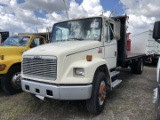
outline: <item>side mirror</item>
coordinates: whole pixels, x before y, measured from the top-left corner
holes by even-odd
[[[117,19],[115,22],[114,31],[114,35],[115,39],[119,40],[120,38],[120,34],[121,24],[120,20]]]
[[[156,21],[154,24],[153,32],[153,36],[152,37],[158,42],[159,41],[160,43],[160,40],[157,39],[160,39],[160,21]]]

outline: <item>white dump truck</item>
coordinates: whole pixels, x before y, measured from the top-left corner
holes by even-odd
[[[157,88],[154,89],[153,103],[156,103],[157,115],[157,120],[160,120],[160,58],[158,59],[157,70]],[[160,43],[160,21],[156,21],[158,22],[155,22],[153,32],[153,37],[157,43]]]
[[[146,54],[146,55],[145,59],[144,59],[146,63],[151,63],[155,61],[155,62],[158,61],[158,57],[160,56],[160,43],[157,42],[152,38],[153,32],[152,30],[147,30],[149,31],[145,31],[141,33],[133,35],[130,36],[131,42],[131,52],[137,53],[141,53]]]
[[[127,52],[126,31],[126,20],[129,18],[126,16],[122,16],[110,18],[103,16],[96,16],[98,17],[93,17],[70,20],[65,21],[54,24],[52,32],[51,43],[38,47],[28,51],[23,54],[22,70],[21,74],[22,78],[21,83],[23,91],[25,91],[41,99],[48,98],[60,100],[86,100],[86,106],[89,112],[96,114],[101,113],[104,108],[105,102],[107,98],[107,93],[120,84],[122,80],[118,79],[117,75],[121,72],[115,70],[118,66],[125,67],[130,66],[133,73],[137,74],[141,74],[143,70],[143,60],[144,54],[142,54]]]

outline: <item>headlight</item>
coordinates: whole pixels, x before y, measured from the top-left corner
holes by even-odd
[[[84,68],[74,68],[74,71],[75,75],[84,76]]]
[[[4,55],[0,55],[0,59],[3,60],[4,60]]]

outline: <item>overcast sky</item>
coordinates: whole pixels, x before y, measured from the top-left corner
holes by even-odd
[[[0,29],[1,31],[8,30],[12,33],[27,32],[33,32],[42,31],[46,32],[46,27],[52,27],[55,22],[61,21],[67,19],[64,10],[65,7],[63,3],[63,0],[0,0]],[[153,24],[156,20],[160,20],[160,0],[105,0],[66,0],[66,2],[70,18],[74,18],[90,16],[99,15],[103,12],[105,16],[110,16],[110,15],[112,11],[116,12],[117,15],[123,15],[126,13],[129,17],[129,27],[128,32],[130,32],[133,34],[139,33],[150,29],[152,30]]]

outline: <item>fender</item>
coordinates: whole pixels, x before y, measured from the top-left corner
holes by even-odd
[[[6,66],[6,68],[2,71],[0,71],[0,74],[7,74],[7,73],[11,66],[17,63],[21,63],[22,59],[21,61],[21,56],[9,56],[6,58],[2,61],[1,60],[1,64],[5,64]],[[14,59],[13,60],[13,58],[14,58]]]
[[[84,85],[84,83],[87,84],[91,84],[93,82],[93,78],[95,73],[98,68],[104,65],[106,66],[109,77],[108,75],[109,79],[110,77],[110,76],[106,61],[106,60],[99,58],[95,58],[91,61],[81,60],[75,62],[70,65],[64,74],[65,75],[61,78],[64,79],[74,77],[74,79],[76,79],[76,76],[73,76],[74,68],[84,68],[85,75],[82,77],[77,76],[77,78],[85,79],[85,81],[81,80]],[[77,84],[81,84],[79,82],[75,80],[77,82]],[[111,82],[110,80],[109,82]]]

